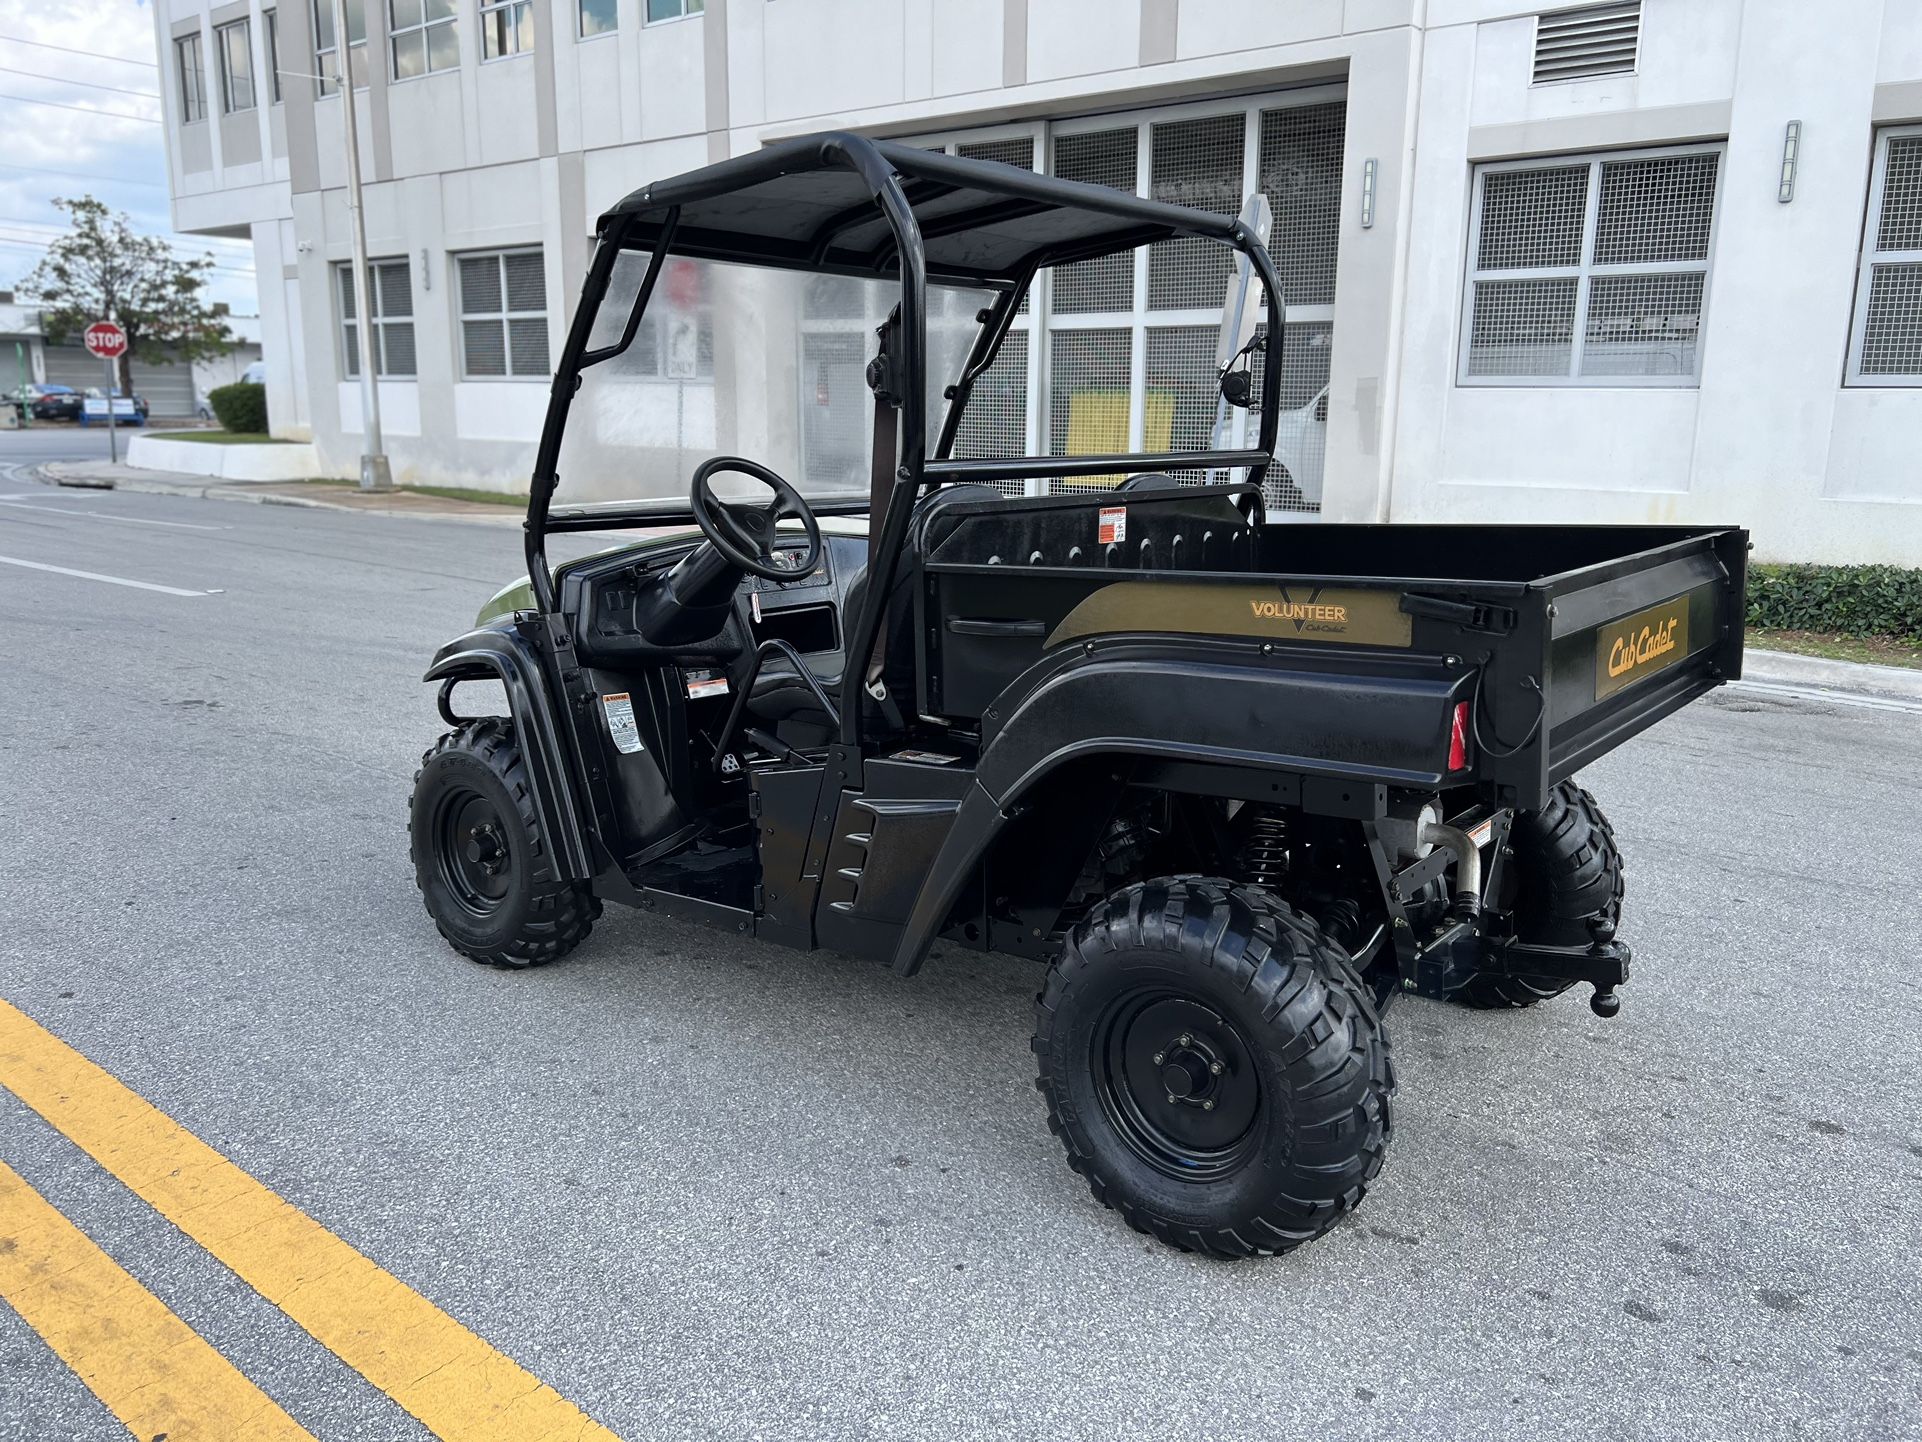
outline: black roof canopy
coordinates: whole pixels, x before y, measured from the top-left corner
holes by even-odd
[[[652,249],[678,209],[671,245],[675,254],[725,261],[874,276],[898,274],[895,229],[875,196],[891,170],[921,235],[929,276],[984,282],[1013,282],[1032,266],[1093,257],[1176,236],[1204,236],[1242,248],[1246,244],[1237,219],[1146,200],[1115,189],[1043,176],[1000,163],[964,159],[898,142],[826,131],[651,184],[625,197],[600,219],[603,235],[619,224],[626,247]]]

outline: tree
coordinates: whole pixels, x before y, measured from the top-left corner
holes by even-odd
[[[161,237],[138,234],[124,213],[112,213],[91,195],[51,202],[68,216],[72,229],[49,246],[47,254],[22,282],[21,289],[40,298],[43,335],[55,344],[77,335],[96,319],[115,319],[126,332],[129,346],[118,362],[118,388],[132,394],[130,362],[167,363],[225,354],[232,349],[231,335],[221,315],[205,297],[206,278],[215,265],[211,254],[191,259],[177,255]]]

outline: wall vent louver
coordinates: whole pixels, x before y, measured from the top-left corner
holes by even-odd
[[[1636,66],[1641,0],[1624,0],[1620,3],[1603,4],[1541,14],[1537,22],[1532,84],[1543,84],[1634,72]]]

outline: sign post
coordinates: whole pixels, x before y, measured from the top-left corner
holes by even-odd
[[[117,439],[115,419],[115,395],[118,377],[118,360],[127,350],[127,335],[117,323],[103,319],[88,326],[82,337],[87,352],[107,362],[108,384],[106,391],[106,407],[111,462],[117,463]]]

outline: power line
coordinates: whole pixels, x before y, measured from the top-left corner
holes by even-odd
[[[114,56],[101,53],[83,50],[27,39],[23,37],[0,35],[0,40],[82,56],[86,58],[143,66],[150,69],[159,69],[156,63],[134,58]]]
[[[79,179],[84,179],[162,189],[170,189],[166,183],[86,172],[76,172],[59,168],[27,166],[11,162],[0,162],[0,168]]]
[[[161,98],[158,92],[143,91],[27,71],[0,65],[0,72],[57,84],[79,86],[147,99],[157,100]]]
[[[0,245],[7,245],[23,249],[50,250],[57,242],[16,236],[0,235]],[[211,269],[222,273],[252,277],[256,274],[255,268],[226,264],[216,261]],[[180,256],[176,251],[176,258],[196,258]]]
[[[101,117],[155,124],[163,123],[159,117],[149,117],[43,100],[0,92],[0,100],[10,100],[52,108],[58,108]]]

